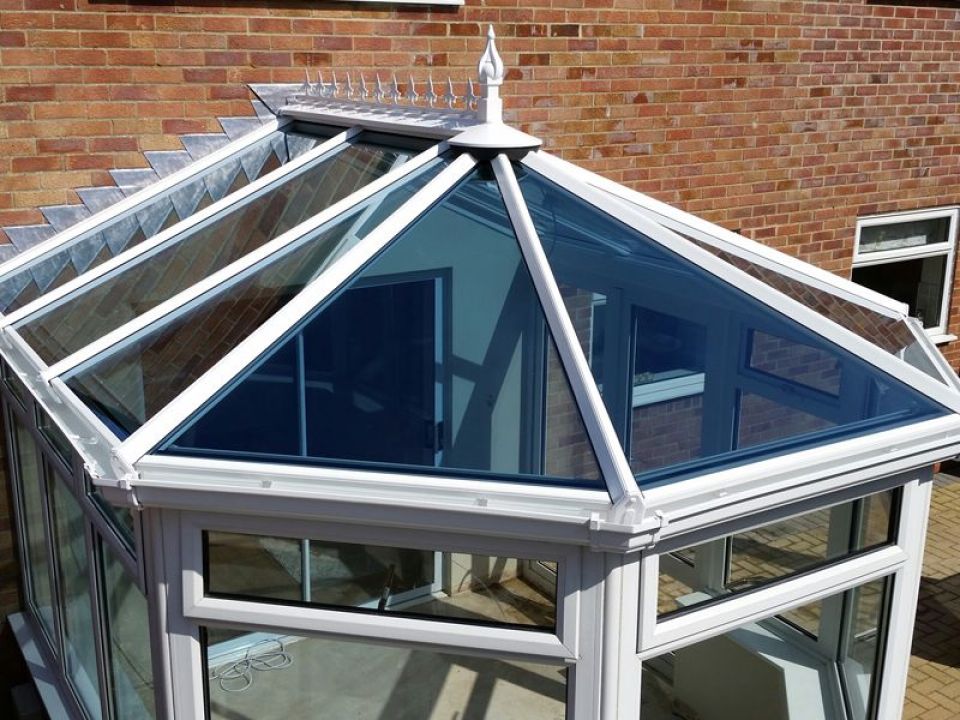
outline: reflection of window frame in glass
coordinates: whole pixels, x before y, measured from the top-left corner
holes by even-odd
[[[852,274],[859,268],[930,258],[945,257],[944,276],[942,280],[941,301],[938,324],[924,329],[936,341],[945,341],[949,338],[947,334],[948,318],[953,280],[959,208],[944,208],[932,210],[892,214],[857,219],[856,226]],[[934,222],[945,219],[947,222],[946,241],[905,247],[865,251],[860,248],[864,229],[913,222]],[[882,293],[883,289],[871,288]]]

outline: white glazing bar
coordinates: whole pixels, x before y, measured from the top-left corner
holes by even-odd
[[[438,200],[474,167],[475,160],[467,154],[462,154],[361,241],[334,262],[330,267],[255,331],[240,343],[171,402],[125,440],[118,452],[121,457],[132,462],[138,459],[159,443],[204,403],[247,367],[305,316],[321,303],[391,241],[397,235]]]
[[[536,289],[559,354],[611,496],[614,503],[629,495],[639,495],[639,491],[580,345],[523,197],[509,161],[502,153],[493,160],[493,168],[522,252]]]
[[[782,613],[790,609],[811,603],[863,584],[896,573],[909,558],[901,548],[894,546],[873,551],[840,563],[751,592],[729,598],[710,606],[659,622],[651,636],[642,639],[647,643],[640,649],[641,658],[645,659],[728,632],[740,626]]]
[[[554,634],[541,632],[486,626],[478,633],[478,626],[424,619],[330,610],[317,607],[303,607],[204,597],[191,604],[185,594],[184,617],[199,623],[212,622],[223,625],[284,631],[296,635],[303,634],[391,644],[462,654],[499,657],[510,656],[537,661],[571,662],[576,659]]]
[[[174,318],[201,296],[260,263],[267,262],[271,256],[395,182],[399,181],[438,156],[446,146],[431,147],[412,159],[289,230],[124,324],[60,361],[44,372],[44,377],[48,379],[66,374],[75,367],[116,346],[121,346],[128,339],[151,325],[164,319]]]
[[[40,314],[53,306],[69,302],[73,293],[82,292],[83,288],[117,269],[122,273],[124,265],[152,251],[174,246],[187,237],[190,230],[299,170],[311,163],[334,151],[359,133],[358,128],[352,128],[333,137],[273,171],[184,219],[167,229],[127,249],[116,256],[43,295],[0,320],[0,328],[32,319],[33,315]]]
[[[553,167],[557,172],[576,175],[584,183],[601,189],[626,201],[637,208],[655,215],[653,219],[681,232],[693,234],[700,239],[804,283],[819,287],[889,317],[903,317],[903,304],[831,273],[803,262],[795,258],[664,203],[546,153],[537,153],[524,159],[532,168]]]
[[[67,247],[70,242],[105,223],[203,172],[290,124],[290,120],[285,117],[271,120],[255,131],[247,134],[133,194],[113,204],[16,256],[0,267],[0,281],[49,254]]]
[[[960,393],[906,363],[863,338],[700,248],[662,225],[653,222],[638,210],[632,208],[583,181],[578,175],[560,171],[553,165],[542,162],[531,153],[524,160],[531,168],[608,214],[712,275],[721,279],[834,343],[953,411],[960,412]]]
[[[960,391],[960,378],[937,347],[918,319],[910,317],[905,319],[906,323],[917,342],[922,348],[924,353],[935,367],[938,372],[948,385]]]

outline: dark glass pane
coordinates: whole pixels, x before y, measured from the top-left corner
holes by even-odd
[[[208,677],[208,719],[215,720],[310,718],[314,720],[502,720],[521,717],[525,720],[563,720],[566,716],[567,670],[562,667],[509,659],[472,656],[335,639],[288,637],[211,628],[204,632],[203,654]]]
[[[65,434],[42,409],[38,409],[38,428],[55,452],[64,462],[68,467],[72,467],[72,462],[73,446]]]
[[[48,364],[53,364],[237,260],[376,179],[410,157],[410,151],[364,142],[358,140],[286,177],[259,193],[233,205],[213,218],[133,260],[17,326],[18,331]]]
[[[941,316],[947,257],[944,255],[910,260],[904,260],[854,268],[852,275],[853,281],[907,304],[910,315],[918,318],[925,328],[938,327],[942,321]]]
[[[437,160],[413,178],[378,193],[366,202],[281,251],[264,262],[212,291],[184,313],[162,321],[132,343],[108,354],[68,379],[67,383],[120,437],[125,437],[165,405],[282,307],[322,271],[408,199],[446,164]]]
[[[45,491],[41,454],[33,437],[24,425],[11,414],[11,419],[13,426],[14,448],[22,508],[21,521],[26,542],[25,553],[27,561],[27,573],[29,578],[28,597],[48,641],[56,648],[50,570],[47,552],[49,544],[45,529],[43,498]]]
[[[278,132],[254,144],[170,189],[103,223],[64,246],[49,253],[0,280],[0,312],[8,314],[75,277],[103,263],[176,222],[184,219],[212,201],[211,192],[219,199],[231,186],[235,190],[265,174],[287,160],[282,134]]]
[[[211,531],[204,533],[207,562],[205,578],[206,592],[214,596],[273,600],[296,604],[351,608],[365,611],[552,629],[556,622],[556,571],[540,571],[540,561],[506,557],[303,539],[296,539]]]
[[[111,680],[110,684],[116,717],[120,720],[143,720],[156,717],[151,645],[149,633],[150,623],[146,599],[137,586],[108,549],[100,542],[100,553],[103,565],[103,598],[107,631],[107,662]]]
[[[267,457],[398,466],[447,468],[503,475],[535,475],[597,482],[600,472],[565,374],[555,357],[540,304],[495,182],[475,173],[409,228],[317,312],[165,447],[169,452],[206,452],[235,457]]]
[[[99,718],[101,714],[92,603],[89,584],[90,566],[86,542],[86,521],[79,506],[61,478],[56,477],[49,484],[51,491],[53,526],[53,540],[56,550],[58,585],[63,628],[66,670],[68,678],[86,710],[94,718]]]
[[[693,476],[717,469],[943,414],[943,408],[858,357],[617,220],[527,168],[515,164],[521,189],[582,346],[591,350],[591,365],[614,425],[641,484]],[[751,264],[741,268],[838,322],[879,328],[894,340],[898,353],[915,342],[909,327]],[[583,311],[588,298],[593,298],[593,313]],[[740,268],[740,258],[723,257]]]

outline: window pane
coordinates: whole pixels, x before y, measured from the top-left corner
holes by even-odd
[[[939,243],[946,243],[949,239],[950,217],[872,225],[865,225],[860,228],[859,252],[866,253],[910,248]]]
[[[161,321],[132,343],[111,351],[67,380],[67,384],[121,437],[125,437],[158,411],[289,301],[324,269],[338,258],[420,188],[445,165],[444,160],[429,165],[415,177],[378,193],[366,202],[290,246],[244,274],[213,290],[182,314]]]
[[[65,434],[53,421],[46,412],[38,408],[38,427],[41,433],[48,441],[56,453],[64,462],[68,468],[72,466],[72,461],[73,447]]]
[[[204,533],[207,556],[206,588],[211,595],[274,600],[391,613],[553,629],[556,621],[556,569],[545,563],[541,569],[537,561],[503,557],[260,536],[221,532]]]
[[[838,356],[822,349],[758,330],[750,332],[749,367],[753,369],[781,379],[837,397],[840,393],[840,384],[842,368]]]
[[[29,581],[29,599],[38,616],[41,626],[54,647],[55,630],[53,617],[50,572],[47,552],[48,544],[44,527],[43,499],[44,485],[40,452],[31,434],[11,413],[10,416],[13,425],[17,466],[23,507],[22,520],[25,539]]]
[[[72,241],[32,262],[0,281],[0,311],[8,314],[152,236],[275,169],[287,160],[287,145],[282,132],[277,132],[170,189],[103,223]],[[117,188],[104,206],[116,202],[124,196]]]
[[[246,648],[243,635],[237,632],[229,645],[206,643],[204,648],[208,678],[209,717],[214,720],[310,718],[316,720],[448,720],[455,718],[498,720],[517,717],[526,720],[562,720],[566,715],[566,670],[562,667],[510,660],[483,658],[328,639],[250,636]]]
[[[522,165],[515,165],[520,187],[553,272],[563,290],[564,304],[583,346],[596,350],[591,367],[639,484],[644,485],[697,477],[717,470],[912,422],[944,412],[921,394],[738,287],[734,281],[708,271]],[[863,321],[897,336],[896,353],[916,342],[910,327],[896,320],[892,331],[852,302],[845,305],[800,283],[795,287],[776,272],[761,279],[791,297],[848,326]],[[763,355],[774,342],[791,345],[791,366],[778,366]],[[588,297],[602,298],[602,325],[582,309]],[[819,367],[815,374],[803,369],[799,360],[813,358]],[[882,403],[876,393],[877,383],[886,385],[888,394]],[[602,337],[584,343],[584,335],[602,333]]]
[[[132,551],[135,545],[135,525],[132,508],[113,504],[105,499],[99,489],[91,484],[90,496],[100,509],[103,515],[117,532],[120,537]]]
[[[100,542],[100,549],[104,570],[103,596],[105,605],[108,635],[108,663],[110,670],[115,716],[120,720],[142,720],[156,717],[148,611],[146,599],[110,551]]]
[[[165,448],[168,452],[210,454],[226,457],[273,457],[354,466],[444,468],[503,476],[535,476],[597,487],[601,478],[595,456],[546,324],[545,316],[495,181],[476,171],[402,233],[347,284],[210,406]]]
[[[880,649],[885,632],[883,605],[888,579],[872,582],[854,589],[790,611],[789,625],[782,616],[755,622],[642,663],[641,714],[642,720],[672,720],[679,717],[707,720],[777,720],[796,717],[805,720],[865,720],[874,716],[873,701],[878,689]],[[798,619],[814,626],[823,625],[817,642],[790,627]]]
[[[815,511],[689,548],[661,557],[658,609],[661,615],[691,608],[727,596],[752,590],[860,552],[894,542],[895,526],[892,515],[897,496],[894,491],[887,491],[855,501]]]
[[[68,678],[86,710],[96,719],[101,715],[93,617],[89,585],[90,567],[86,543],[86,522],[81,510],[61,479],[57,477],[50,482],[53,502],[53,523],[63,624],[66,669]]]
[[[918,318],[925,328],[938,327],[942,322],[941,316],[947,258],[945,254],[939,256],[891,262],[874,265],[854,268],[852,275],[853,281],[884,294],[908,305],[910,315]]]
[[[210,220],[142,255],[59,302],[17,326],[18,331],[44,361],[51,365],[221,269],[381,176],[410,157],[410,151],[364,142],[358,142],[343,146],[337,151],[278,181],[267,189],[231,206]]]

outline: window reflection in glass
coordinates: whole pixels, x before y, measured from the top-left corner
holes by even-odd
[[[886,623],[884,606],[890,580],[882,579],[792,610],[784,615],[752,623],[642,663],[641,716],[645,720],[673,720],[678,717],[705,720],[788,720],[796,717],[805,720],[866,720],[873,715],[880,673],[880,660]]]
[[[22,506],[21,522],[26,542],[25,550],[29,582],[28,591],[29,600],[50,643],[56,648],[52,601],[50,570],[47,552],[48,544],[45,531],[43,500],[44,484],[41,455],[33,437],[22,423],[13,414],[9,416],[13,425],[14,447]]]
[[[60,477],[54,477],[49,484],[52,499],[53,539],[56,548],[57,572],[63,628],[66,672],[72,686],[84,707],[92,717],[99,718],[101,714],[92,605],[89,582],[90,568],[86,542],[86,521],[80,508]]]
[[[108,635],[107,651],[113,701],[116,717],[121,720],[143,720],[156,717],[147,600],[110,551],[101,543],[100,551],[104,570],[103,594]]]

